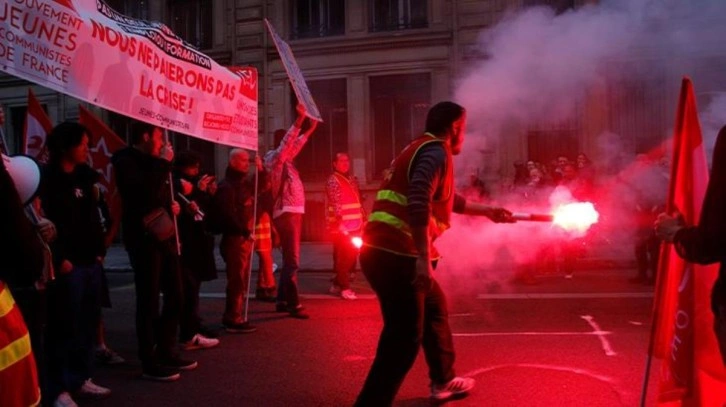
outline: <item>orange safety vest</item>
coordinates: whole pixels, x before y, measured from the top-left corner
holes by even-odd
[[[255,232],[254,236],[255,240],[255,251],[268,251],[272,250],[272,228],[270,216],[267,212],[263,212],[260,217],[258,222],[255,227]]]
[[[338,183],[341,193],[341,200],[338,204],[340,205],[340,224],[347,232],[356,232],[360,230],[363,224],[363,215],[359,192],[351,180],[341,174],[335,172],[329,177],[329,182],[333,180]],[[329,227],[337,227],[339,219],[336,216],[336,209],[333,203],[328,202],[327,207],[327,215],[326,217]]]
[[[431,246],[429,252],[433,260],[440,257],[433,244],[434,240],[450,227],[449,223],[454,201],[453,170],[452,154],[449,145],[443,140],[429,133],[425,134],[411,142],[394,160],[381,188],[377,193],[372,210],[365,228],[363,239],[365,245],[408,257],[418,257],[418,252],[412,237],[407,208],[407,195],[410,178],[411,167],[416,156],[422,147],[431,143],[442,143],[446,152],[445,176],[437,187],[433,197],[431,216],[429,222],[429,231]]]
[[[0,406],[7,407],[18,407],[37,406],[41,400],[35,361],[33,356],[29,334],[20,310],[16,305],[8,287],[0,281]]]

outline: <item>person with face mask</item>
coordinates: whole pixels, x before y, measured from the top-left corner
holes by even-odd
[[[363,245],[360,257],[362,270],[380,302],[384,323],[375,359],[355,406],[386,406],[391,404],[406,374],[412,366],[422,345],[425,353],[431,381],[431,398],[440,401],[467,394],[474,385],[474,379],[456,376],[453,366],[455,358],[451,331],[449,327],[445,295],[434,276],[434,270],[440,256],[433,245],[434,240],[448,228],[451,212],[487,217],[496,222],[515,222],[508,210],[469,201],[454,192],[453,157],[461,152],[465,134],[466,110],[454,102],[442,102],[432,106],[427,115],[425,133],[410,143],[393,161],[373,204],[373,208],[363,232]]]

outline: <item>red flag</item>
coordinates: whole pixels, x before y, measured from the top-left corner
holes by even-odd
[[[99,119],[92,113],[81,105],[79,105],[79,111],[80,115],[79,122],[88,128],[91,135],[89,150],[89,165],[101,174],[101,181],[102,191],[106,198],[112,223],[106,235],[106,243],[108,247],[118,230],[121,214],[121,206],[120,197],[117,190],[111,162],[111,156],[117,151],[127,145],[121,139]]]
[[[43,163],[47,161],[47,155],[46,138],[53,126],[49,117],[36,98],[31,88],[28,88],[28,104],[23,132],[22,153],[30,156]]]
[[[655,341],[654,354],[663,360],[660,378],[658,402],[678,402],[682,405],[705,406],[722,405],[726,391],[726,377],[713,330],[713,317],[710,307],[710,290],[718,274],[718,265],[704,266],[688,263],[678,256],[673,246],[669,244],[662,250],[659,264],[657,302],[658,318],[655,322]],[[708,169],[692,83],[688,78],[683,78],[674,134],[673,155],[667,210],[680,212],[688,225],[694,225],[698,222],[708,182]]]

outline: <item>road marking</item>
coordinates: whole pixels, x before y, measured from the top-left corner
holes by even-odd
[[[593,329],[593,333],[597,335],[601,343],[602,348],[607,356],[614,356],[617,354],[613,350],[609,342],[605,336],[606,336],[605,332],[600,329],[599,325],[595,321],[593,316],[587,315],[581,315],[580,317],[588,323]]]
[[[498,365],[477,369],[471,372],[464,374],[465,377],[471,377],[490,372],[499,369],[515,367],[551,370],[574,373],[575,374],[587,376],[606,383],[613,385],[616,383],[614,379],[610,377],[592,372],[586,369],[572,367],[552,365],[520,363],[518,364],[510,364]]]
[[[512,293],[490,294],[481,294],[477,295],[477,299],[497,300],[502,299],[506,300],[513,299],[641,299],[653,298],[654,294],[649,292],[616,292],[612,293]]]
[[[531,331],[527,332],[488,332],[466,333],[453,333],[452,336],[463,337],[475,337],[498,336],[588,336],[609,335],[613,333],[607,331],[591,332],[570,332],[566,331],[554,332]]]
[[[468,317],[476,315],[473,313],[456,313],[454,314],[449,314],[449,316],[450,318],[455,317]]]

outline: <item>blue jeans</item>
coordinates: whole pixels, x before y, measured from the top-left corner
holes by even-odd
[[[277,303],[286,304],[288,308],[293,309],[300,304],[298,292],[298,276],[300,256],[300,246],[302,223],[302,214],[296,213],[284,213],[275,219],[274,223],[280,237],[281,248],[283,257],[283,264],[280,274],[280,279],[278,287]]]
[[[49,366],[48,378],[51,401],[62,391],[75,391],[88,379],[92,376],[94,345],[101,311],[102,267],[99,263],[86,266],[74,266],[70,273],[59,276],[49,289],[49,320],[47,344],[48,348]]]

